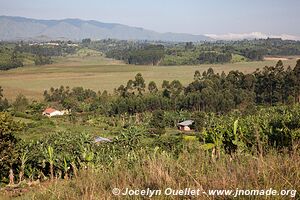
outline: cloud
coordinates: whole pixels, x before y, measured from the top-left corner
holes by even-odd
[[[237,33],[219,34],[204,34],[204,35],[212,38],[218,40],[233,40],[252,39],[265,39],[269,37],[270,38],[281,38],[285,40],[300,40],[300,36],[286,34],[274,35],[270,34],[266,34],[259,32],[252,32],[250,33]]]

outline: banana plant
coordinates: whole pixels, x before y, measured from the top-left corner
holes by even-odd
[[[54,163],[54,152],[53,147],[49,146],[48,146],[47,150],[48,154],[48,161],[50,165],[50,175],[52,181],[54,177],[54,171],[53,167]]]
[[[23,152],[20,158],[21,162],[21,166],[19,174],[19,184],[23,179],[23,178],[25,171],[26,163],[28,160],[28,155],[27,157],[28,152]]]
[[[87,148],[83,148],[81,155],[82,158],[84,162],[85,163],[81,163],[85,165],[82,167],[86,168],[91,167],[93,166],[92,162],[95,156],[94,152],[91,149]]]
[[[237,146],[237,150],[241,152],[245,147],[245,145],[241,140],[242,135],[239,135],[238,132],[238,127],[239,121],[238,119],[234,121],[233,128],[233,132],[234,140],[232,140],[232,143]],[[240,134],[242,134],[241,129],[239,129]]]
[[[66,157],[64,157],[63,164],[64,179],[68,180],[67,179],[69,178],[68,173],[68,171],[70,168],[68,163]]]
[[[223,144],[224,127],[220,126],[219,126],[212,129],[207,132],[205,129],[203,132],[205,135],[211,137],[212,141],[212,143],[208,143],[201,145],[201,148],[205,150],[212,150],[212,152],[211,156],[214,161],[215,159],[215,157],[220,158],[221,154],[221,148]]]

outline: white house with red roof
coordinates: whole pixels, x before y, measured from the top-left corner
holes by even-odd
[[[49,117],[55,116],[59,116],[64,115],[64,111],[60,111],[52,108],[48,108],[44,110],[42,114]]]

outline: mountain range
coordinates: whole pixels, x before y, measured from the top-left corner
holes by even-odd
[[[190,41],[192,42],[213,40],[209,37],[204,35],[196,35],[181,33],[160,33],[142,28],[129,26],[116,23],[105,23],[93,20],[70,19],[54,20],[45,20],[8,16],[0,16],[0,40],[4,41],[27,40],[43,41],[50,40],[81,40],[85,38],[91,38],[92,40],[109,39],[107,38],[125,40],[146,40],[184,42]]]

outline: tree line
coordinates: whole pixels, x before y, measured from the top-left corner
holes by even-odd
[[[148,61],[148,58],[154,55],[152,51],[145,51],[148,47],[146,46],[158,48],[163,45],[164,51],[160,53],[161,60],[158,64],[165,65],[191,65],[207,63],[208,64],[218,63],[237,62],[233,57],[240,57],[241,61],[256,61],[263,60],[264,56],[271,55],[278,55],[282,56],[295,55],[300,55],[300,42],[296,41],[284,40],[276,38],[269,38],[268,39],[231,41],[220,41],[195,43],[189,42],[183,43],[177,43],[157,41],[136,41],[114,40],[111,39],[98,41],[90,41],[87,45],[86,41],[84,44],[90,48],[103,52],[109,57],[114,59],[123,60],[127,63],[136,64],[154,64]],[[131,53],[133,57],[132,60],[129,58]],[[140,57],[135,57],[136,55]]]
[[[163,110],[169,110],[178,111],[182,110],[224,113],[228,112],[234,109],[249,111],[257,105],[293,104],[300,101],[300,60],[298,60],[296,65],[293,69],[290,67],[284,68],[282,61],[278,61],[276,66],[266,67],[249,74],[245,74],[234,69],[227,74],[224,73],[218,74],[211,68],[201,73],[197,70],[194,75],[194,80],[185,87],[179,80],[167,81],[165,79],[160,87],[152,80],[147,85],[141,73],[138,73],[133,80],[129,80],[125,85],[121,85],[113,91],[115,95],[108,94],[107,91],[99,92],[95,92],[89,89],[85,89],[81,87],[76,87],[72,89],[68,87],[52,88],[44,93],[45,100],[48,102],[56,102],[64,107],[82,112],[100,112],[109,115],[117,115],[126,113],[130,114],[141,113],[146,111]]]
[[[20,54],[14,49],[9,48],[5,46],[1,46],[1,43],[0,46],[0,70],[7,70],[23,66],[22,58]]]
[[[123,60],[127,63],[129,64],[144,65],[156,65],[163,59],[164,55],[164,46],[162,45],[146,45],[146,46],[138,48],[132,48],[121,50],[118,49],[107,52],[106,56],[112,58]]]
[[[32,60],[35,65],[42,65],[49,64],[53,63],[52,57],[57,56],[61,56],[74,53],[78,48],[75,46],[70,46],[66,43],[58,42],[57,45],[37,44],[32,44],[20,42],[21,43],[0,43],[0,70],[7,70],[15,68],[22,67],[24,59]]]

